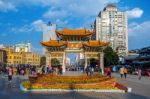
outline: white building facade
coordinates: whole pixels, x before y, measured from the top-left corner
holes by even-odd
[[[44,41],[49,41],[51,39],[52,40],[56,40],[57,38],[55,31],[56,31],[56,24],[53,24],[50,23],[43,25],[43,41],[46,42]]]
[[[112,47],[114,51],[119,52],[117,53],[121,56],[127,55],[128,49],[128,25],[127,14],[124,12],[119,11],[116,6],[112,4],[108,4],[104,9],[104,10],[99,13],[99,14],[96,18],[94,26],[96,33],[95,38],[97,39],[95,40],[100,40],[109,42],[111,43],[111,47]]]
[[[43,42],[49,41],[50,39],[53,40],[57,40],[57,36],[55,32],[57,27],[56,24],[51,24],[49,21],[48,24],[44,24],[43,27]],[[43,48],[43,52],[46,56],[46,66],[48,66],[50,58],[49,60],[49,57],[51,56],[47,55],[46,54],[46,50],[47,49]]]
[[[75,58],[75,62],[77,66],[85,65],[84,64],[84,54],[82,53],[78,53]]]
[[[15,52],[22,52],[20,51],[28,52],[32,52],[32,47],[31,43],[19,43],[21,44],[16,44],[14,47]]]
[[[71,61],[69,57],[67,57],[66,60],[66,65],[69,66],[71,65]]]
[[[0,44],[0,49],[2,49],[6,47],[2,44]]]

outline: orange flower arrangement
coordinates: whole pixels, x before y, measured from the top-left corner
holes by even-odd
[[[40,76],[36,78],[31,77],[30,76],[29,81],[26,81],[22,83],[23,86],[28,89],[118,89],[115,85],[115,83],[118,81],[114,78],[109,78],[105,76],[96,75],[90,76],[84,76],[86,75],[78,76],[64,76],[48,75],[44,75]]]

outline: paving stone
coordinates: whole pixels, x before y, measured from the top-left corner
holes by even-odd
[[[150,91],[149,93],[150,85],[150,78],[146,77],[144,77],[139,81],[135,75],[128,75],[127,79],[120,79],[120,75],[116,73],[113,73],[112,76],[117,77],[120,83],[121,83],[127,86],[132,87],[132,92],[130,93],[108,93],[90,92],[24,92],[20,91],[19,86],[20,82],[26,80],[27,80],[27,76],[15,76],[13,80],[13,84],[15,87],[10,88],[7,86],[8,80],[7,82],[7,78],[0,78],[0,99],[150,99]],[[83,73],[81,72],[68,72],[64,75],[80,75]]]

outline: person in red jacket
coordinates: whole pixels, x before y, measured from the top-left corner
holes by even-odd
[[[108,75],[111,79],[111,67],[108,67]]]
[[[111,69],[112,68],[108,67],[106,69],[106,75],[111,78]]]

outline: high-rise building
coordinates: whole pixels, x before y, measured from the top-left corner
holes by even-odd
[[[43,42],[49,41],[51,39],[52,40],[56,40],[57,38],[57,36],[55,32],[56,30],[56,24],[51,24],[51,22],[47,22],[49,23],[43,25]],[[43,53],[47,52],[45,51],[47,50],[43,49]],[[46,57],[47,57],[47,56],[46,55]]]
[[[95,37],[92,37],[96,39],[96,40],[100,40],[109,42],[112,44],[110,44],[114,51],[119,52],[117,53],[121,56],[127,55],[128,49],[128,27],[127,14],[124,12],[119,11],[117,7],[113,4],[108,4],[99,14],[96,18],[94,26],[96,32]]]
[[[71,63],[71,61],[69,57],[67,57],[66,60],[66,67],[69,67]]]
[[[82,53],[78,53],[76,56],[75,61],[77,66],[81,66],[82,65],[83,67],[84,63],[84,54]]]
[[[47,24],[43,25],[43,41],[49,41],[49,39],[54,40],[58,39],[57,38],[55,31],[56,29],[56,24],[51,24],[50,22]]]

